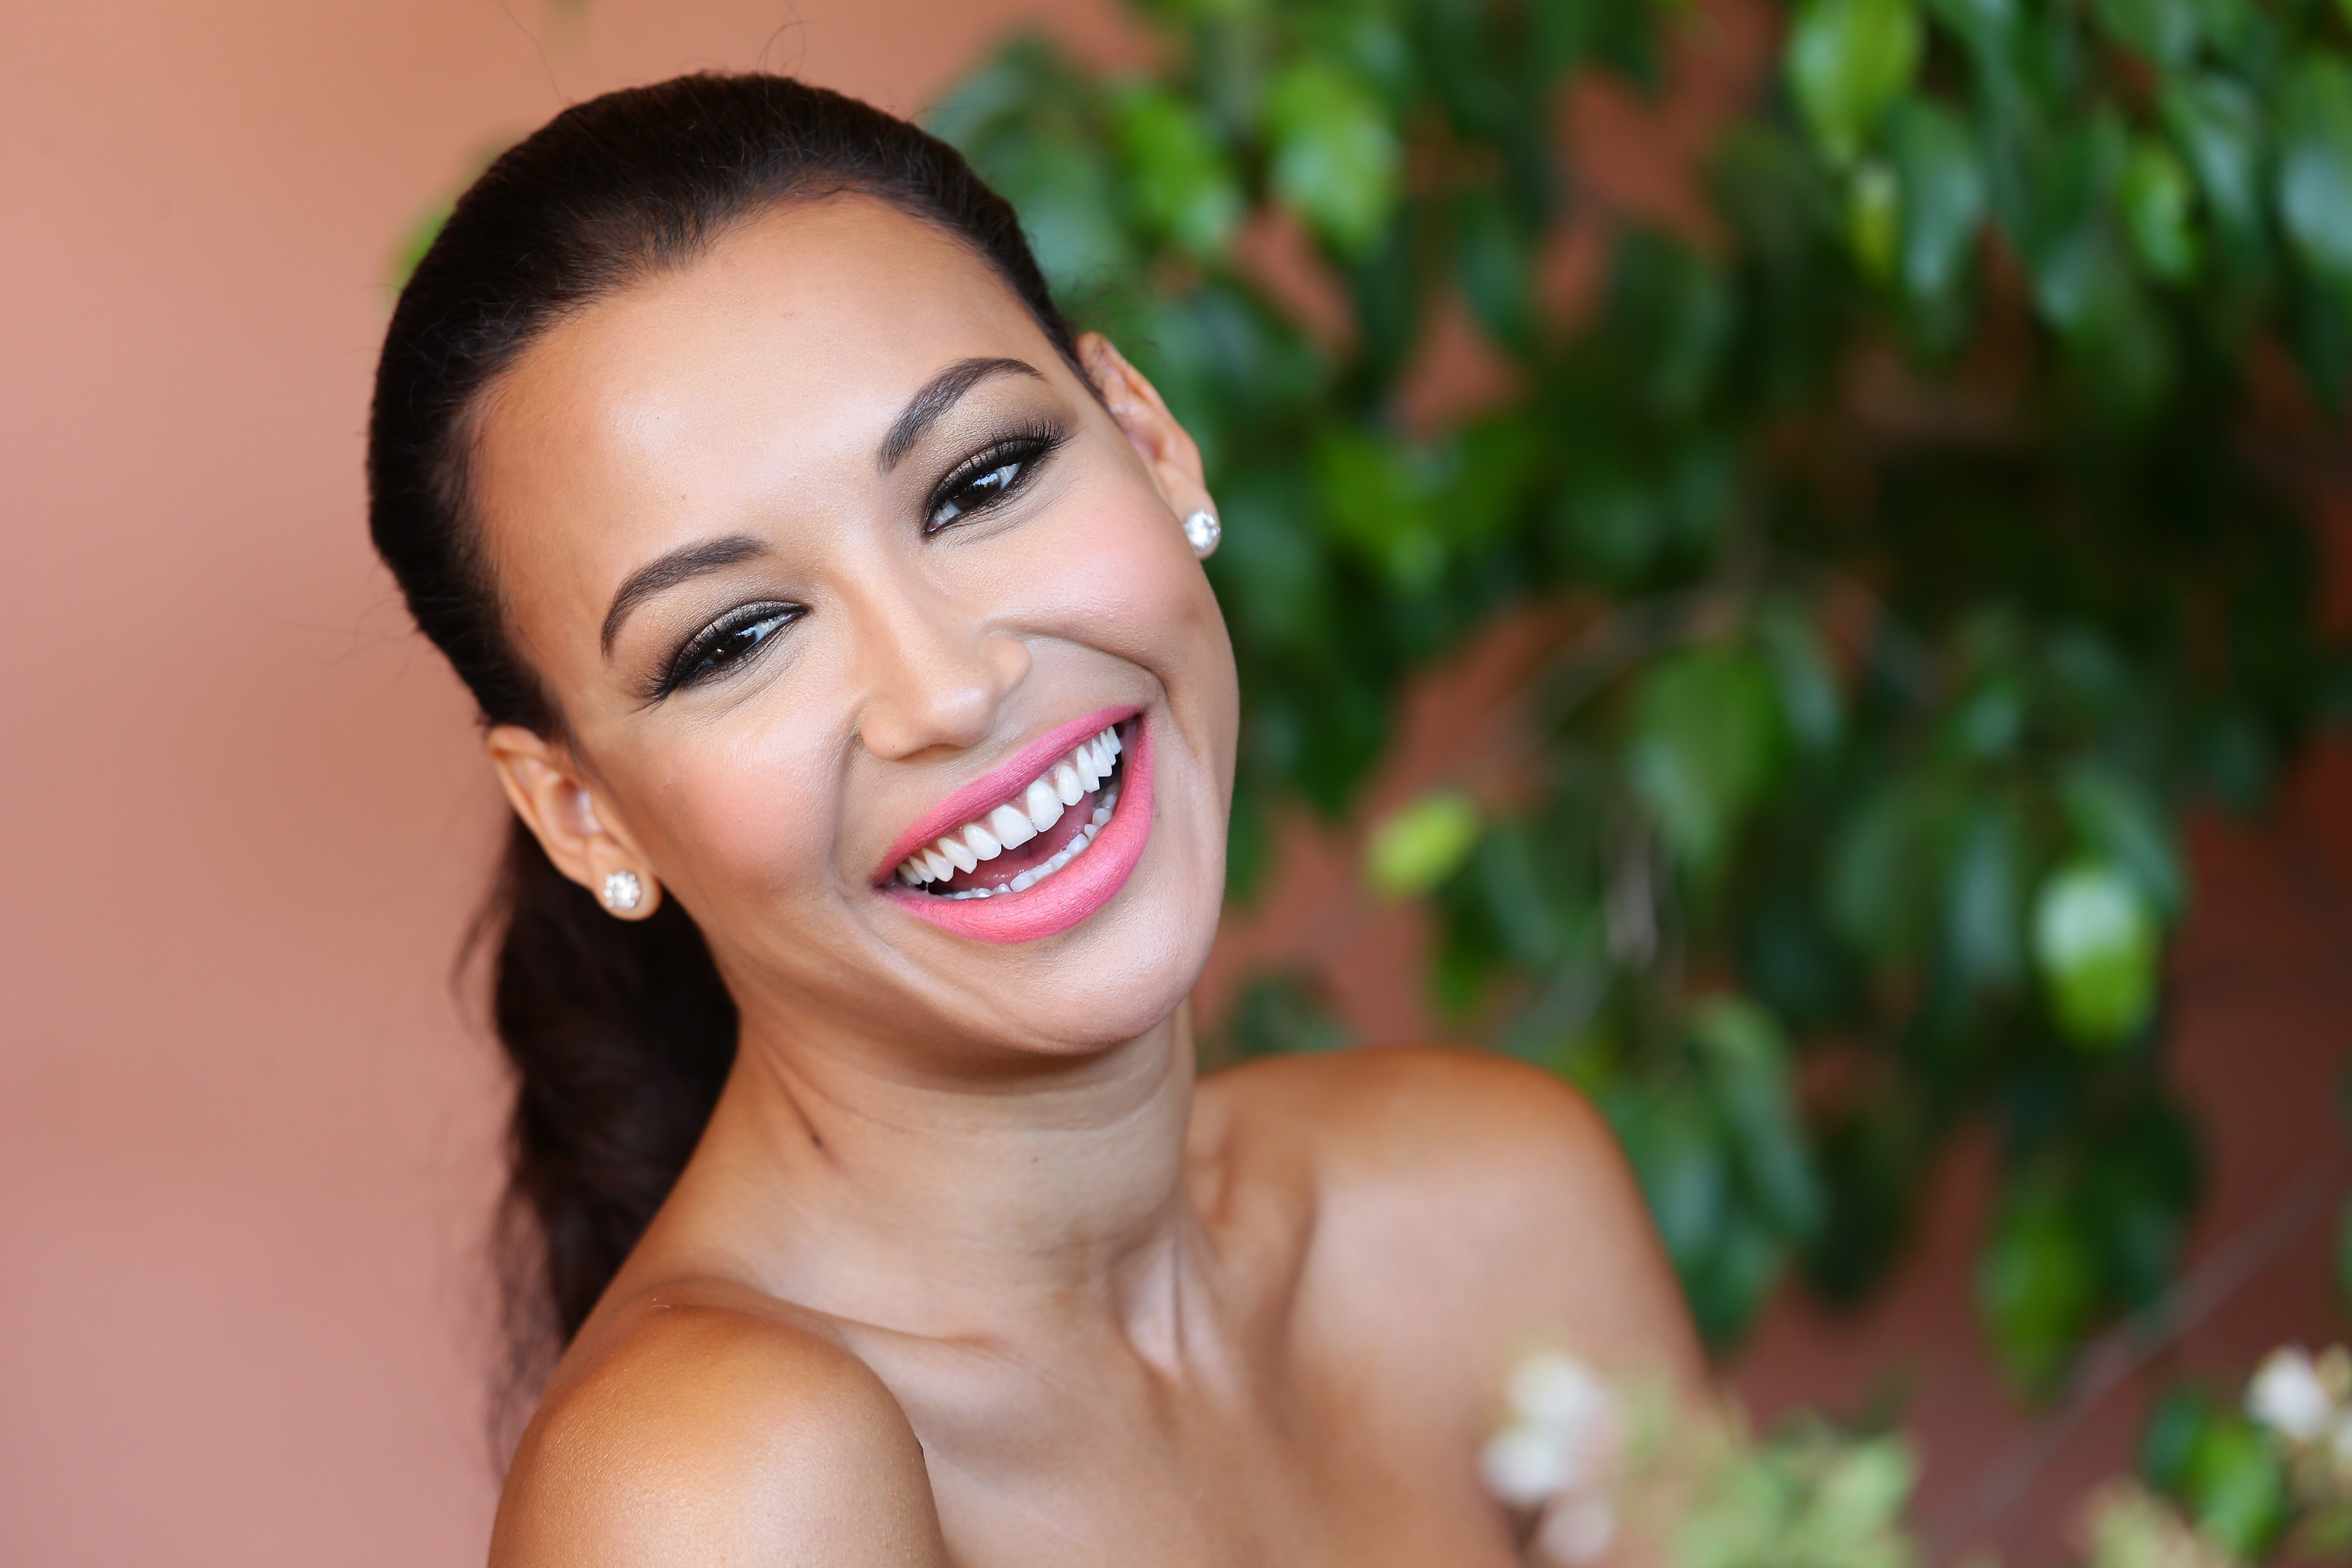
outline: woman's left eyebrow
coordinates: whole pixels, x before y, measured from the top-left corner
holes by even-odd
[[[1000,374],[1019,374],[1041,381],[1045,379],[1033,365],[1016,359],[982,357],[961,360],[936,375],[913,395],[882,440],[877,455],[877,471],[887,474],[940,417],[971,389],[985,380]]]
[[[767,552],[766,543],[749,535],[734,535],[700,542],[667,552],[633,573],[616,591],[602,626],[601,641],[604,653],[609,658],[615,637],[628,615],[642,603],[686,581]]]

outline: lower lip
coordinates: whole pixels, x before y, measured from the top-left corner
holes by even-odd
[[[1035,940],[1068,931],[1096,912],[1123,887],[1137,866],[1150,834],[1152,816],[1152,749],[1147,718],[1139,714],[1124,749],[1124,773],[1118,805],[1087,850],[1052,876],[1022,893],[957,900],[893,886],[882,895],[937,928],[974,940],[1007,943]]]

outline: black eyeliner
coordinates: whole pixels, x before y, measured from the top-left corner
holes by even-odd
[[[719,644],[730,636],[782,616],[788,623],[805,614],[805,607],[781,601],[765,601],[736,607],[704,627],[669,659],[658,676],[642,692],[646,701],[657,701],[698,680],[703,663]],[[741,657],[745,663],[763,653],[783,628],[780,626]]]
[[[1007,431],[961,463],[933,487],[925,503],[923,527],[927,534],[951,524],[934,525],[931,521],[943,505],[960,489],[1010,463],[1020,462],[1022,470],[1007,489],[977,507],[965,510],[955,521],[997,505],[1025,489],[1040,465],[1069,440],[1068,429],[1058,421],[1043,420]]]

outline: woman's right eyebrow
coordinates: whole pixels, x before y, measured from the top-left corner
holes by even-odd
[[[601,641],[604,653],[609,658],[616,635],[626,616],[644,602],[674,586],[704,574],[767,552],[767,544],[749,535],[733,535],[685,546],[664,554],[632,574],[617,589],[603,625]]]

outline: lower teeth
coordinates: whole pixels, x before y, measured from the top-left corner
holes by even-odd
[[[1118,798],[1118,783],[1113,782],[1103,793],[1089,822],[1069,844],[1040,866],[1018,874],[1001,888],[978,888],[938,893],[931,895],[952,900],[983,899],[1003,893],[1023,892],[1054,874],[1086,850],[1110,818]]]

